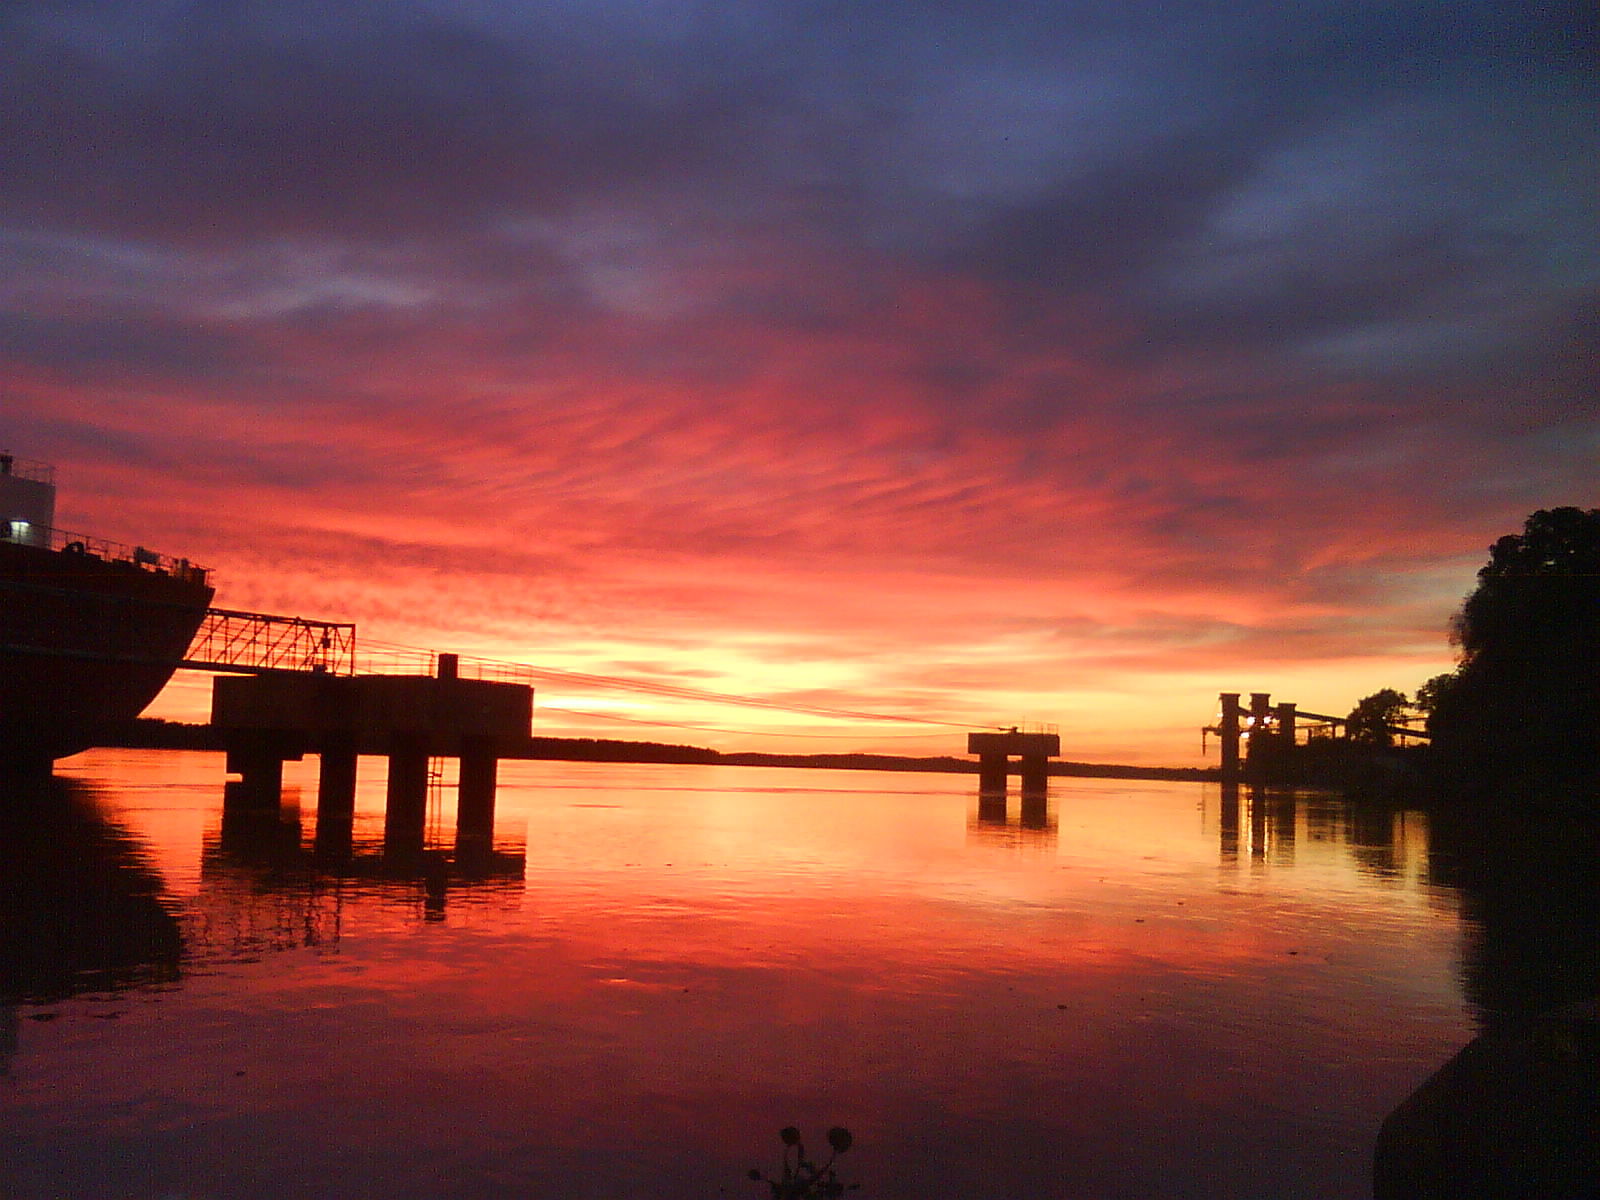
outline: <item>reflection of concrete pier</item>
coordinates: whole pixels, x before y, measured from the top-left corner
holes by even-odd
[[[294,672],[217,678],[213,685],[212,724],[224,734],[228,772],[241,776],[235,802],[269,812],[278,809],[284,762],[313,752],[320,756],[317,842],[335,854],[340,843],[348,845],[355,798],[358,753],[385,754],[389,763],[385,816],[385,849],[397,857],[416,856],[423,848],[432,758],[455,757],[460,759],[457,828],[458,853],[487,850],[492,838],[500,746],[529,736],[533,688],[522,684],[459,678],[454,655],[439,655],[437,675],[336,675]]]
[[[1013,847],[1049,848],[1055,846],[1058,833],[1058,824],[1045,792],[1025,794],[1021,800],[1020,811],[1014,821],[1009,810],[1005,793],[980,793],[976,812],[969,815],[968,836],[991,845],[1005,845]]]
[[[218,937],[227,942],[231,928],[235,939],[274,950],[337,941],[344,890],[329,881],[363,881],[369,889],[410,904],[420,901],[423,920],[443,920],[451,891],[491,882],[498,887],[521,884],[526,868],[526,851],[520,846],[492,849],[486,844],[464,854],[459,843],[453,855],[443,849],[425,848],[416,854],[396,855],[387,845],[352,841],[349,821],[344,821],[340,843],[337,821],[331,826],[319,811],[314,846],[306,847],[295,788],[286,789],[280,810],[250,808],[239,795],[240,782],[227,783],[218,840],[205,844],[202,857],[202,901],[208,913],[204,937],[214,945]]]

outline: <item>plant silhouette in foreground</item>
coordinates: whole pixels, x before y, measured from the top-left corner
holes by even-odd
[[[781,1178],[766,1177],[757,1167],[749,1171],[750,1180],[768,1182],[773,1200],[798,1200],[815,1197],[840,1197],[845,1191],[857,1189],[859,1184],[841,1184],[832,1165],[838,1155],[848,1151],[854,1141],[850,1132],[842,1127],[831,1128],[826,1135],[832,1152],[826,1162],[819,1166],[808,1160],[800,1131],[792,1126],[782,1130],[779,1135],[784,1145]]]

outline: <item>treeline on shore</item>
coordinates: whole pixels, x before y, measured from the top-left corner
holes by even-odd
[[[722,752],[704,747],[616,739],[532,737],[499,745],[501,757],[509,759],[782,767],[976,774],[978,762],[951,756],[913,757],[858,753],[844,754],[784,754],[753,752]],[[224,732],[208,724],[192,724],[153,718],[139,718],[102,730],[99,743],[111,747],[152,749],[225,750]],[[1218,778],[1215,768],[1150,767],[1062,761],[1049,764],[1049,774],[1064,776],[1193,781]]]

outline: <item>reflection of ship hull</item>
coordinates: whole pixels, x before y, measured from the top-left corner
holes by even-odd
[[[75,994],[178,979],[184,939],[177,920],[162,899],[162,880],[145,865],[142,847],[103,814],[90,787],[77,781],[48,778],[0,780],[0,1008],[12,1003],[49,1004]]]
[[[213,593],[202,570],[156,570],[136,563],[102,558],[93,553],[0,541],[0,766],[28,766],[72,754],[91,746],[104,726],[136,717],[166,685],[203,619]]]

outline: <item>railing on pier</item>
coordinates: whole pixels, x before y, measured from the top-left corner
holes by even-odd
[[[540,669],[526,664],[435,651],[403,645],[364,641],[357,659],[357,673],[365,675],[439,676],[447,673],[457,678],[533,686],[540,677]],[[441,672],[441,658],[447,662],[448,669]]]
[[[989,727],[999,732],[1013,733],[1027,735],[1059,735],[1059,725],[1054,723],[1035,721],[1025,721],[1012,725],[997,725]]]

